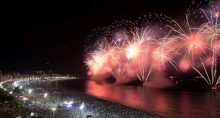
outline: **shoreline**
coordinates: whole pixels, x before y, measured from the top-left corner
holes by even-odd
[[[136,108],[118,103],[108,100],[103,99],[93,96],[77,91],[70,91],[62,86],[56,85],[58,83],[67,80],[63,80],[61,81],[34,81],[22,82],[23,87],[22,92],[23,90],[22,94],[17,94],[15,93],[11,94],[15,97],[16,96],[20,96],[20,97],[16,97],[16,101],[19,102],[24,102],[23,105],[24,107],[29,109],[30,111],[27,111],[26,116],[31,111],[33,110],[38,111],[37,112],[39,116],[48,117],[61,117],[70,118],[75,117],[77,118],[81,117],[83,118],[88,116],[94,118],[120,118],[124,117],[129,118],[135,118],[139,117],[148,118],[157,118],[162,117],[150,112],[146,112]],[[72,102],[71,107],[67,107],[64,103],[65,101],[69,102],[71,101]],[[42,95],[46,92],[45,91],[48,93],[48,97],[46,98],[45,99]],[[31,89],[30,88],[34,91],[30,95],[26,92]],[[24,97],[28,98],[28,100],[26,101],[22,101],[21,97],[25,98]],[[9,86],[12,85],[13,81],[9,83],[7,83]],[[83,109],[81,109],[82,104],[84,105]],[[17,112],[14,114],[22,114]]]
[[[120,115],[124,115],[122,116],[125,117],[132,117],[130,118],[143,117],[145,118],[149,117],[153,118],[155,117],[157,118],[162,117],[154,113],[149,111],[145,111],[132,106],[133,105],[126,105],[119,102],[115,102],[114,100],[108,99],[104,99],[100,97],[90,95],[86,93],[80,91],[74,90],[71,89],[71,97],[74,93],[75,94],[79,95],[79,99],[81,98],[80,102],[81,101],[84,101],[84,103],[88,102],[88,104],[92,103],[93,101],[97,101],[97,104],[94,106],[102,106],[102,108],[98,108],[104,110],[104,112],[108,112],[110,111],[105,111],[105,109],[112,110],[113,110],[109,115],[111,114],[115,114],[115,118],[116,117],[119,118],[120,118]],[[120,113],[122,114],[117,113],[120,112],[117,110],[126,111],[133,112],[134,114],[123,112]],[[62,89],[65,90],[69,90],[66,88]],[[109,108],[104,108],[106,107],[111,107]],[[102,117],[106,117],[106,115],[105,115]],[[110,117],[114,117],[114,116],[108,116]],[[119,109],[115,109],[115,108],[119,107],[117,108]],[[106,104],[103,106],[101,105]],[[62,93],[64,93],[63,91]],[[115,112],[114,110],[116,110]]]

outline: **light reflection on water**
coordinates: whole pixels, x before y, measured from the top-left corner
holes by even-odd
[[[153,89],[148,88],[141,86],[122,86],[110,84],[98,84],[92,81],[87,82],[81,86],[84,89],[79,89],[80,85],[76,87],[77,86],[71,86],[71,89],[73,89],[84,92],[90,95],[110,100],[121,103],[125,105],[133,106],[140,109],[153,112],[157,114],[165,117],[184,118],[218,118],[220,115],[220,91],[213,90],[207,91],[195,92],[177,91]]]

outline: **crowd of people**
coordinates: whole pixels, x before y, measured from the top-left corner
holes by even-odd
[[[19,107],[11,107],[11,109],[0,109],[0,112],[8,113],[12,113],[12,117],[18,116],[27,117],[45,117],[68,118],[104,118],[102,117],[109,118],[130,118],[145,117],[147,118],[160,117],[150,112],[146,112],[129,107],[109,101],[104,100],[94,97],[72,90],[67,89],[59,85],[59,81],[52,82],[50,81],[39,79],[40,80],[28,81],[22,81],[19,86],[22,86],[21,92],[17,93],[14,91],[10,93],[14,98],[17,103],[21,103]],[[15,81],[11,81],[4,84],[10,89],[12,89]]]

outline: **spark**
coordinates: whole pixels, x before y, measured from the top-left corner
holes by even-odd
[[[164,33],[162,27],[152,30],[154,26],[150,28],[150,24],[146,27],[137,27],[135,26],[130,29],[126,29],[126,27],[122,27],[118,32],[116,28],[113,32],[113,36],[110,31],[105,34],[105,38],[102,38],[102,42],[98,41],[94,47],[95,49],[91,50],[86,56],[85,63],[88,69],[88,74],[92,77],[100,76],[104,78],[107,77],[104,75],[113,76],[117,80],[123,80],[133,78],[138,78],[142,84],[147,81],[152,77],[152,72],[159,70],[164,70],[171,65],[171,67],[181,71],[186,72],[192,69],[211,87],[218,85],[220,82],[220,78],[217,71],[218,59],[220,52],[220,25],[219,20],[220,14],[218,4],[217,2],[217,10],[210,8],[210,10],[206,10],[200,9],[202,12],[202,18],[206,17],[204,22],[193,23],[191,18],[189,14],[186,14],[186,18],[184,24],[179,24],[177,21],[173,20],[169,23],[174,23],[174,27],[169,24],[167,25],[170,30],[166,30],[166,35],[160,36]]]
[[[175,44],[175,40],[167,40],[169,41],[163,40],[165,41],[155,43],[159,46],[153,51],[153,55],[152,55],[155,65],[156,68],[160,70],[160,69],[164,69],[165,68],[165,64],[168,62],[169,63],[175,68],[176,68],[176,63],[173,59],[173,57],[179,52],[175,51],[177,48],[177,46],[172,45]]]

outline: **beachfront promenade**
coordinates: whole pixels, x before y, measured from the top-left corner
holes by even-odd
[[[10,112],[11,117],[41,117],[46,118],[44,117],[51,118],[55,117],[58,118],[87,118],[85,117],[92,118],[138,118],[148,118],[159,117],[154,114],[149,112],[145,112],[129,107],[109,101],[104,100],[81,93],[76,91],[70,90],[65,89],[60,86],[56,85],[56,82],[68,80],[73,79],[80,79],[76,77],[64,76],[42,77],[31,77],[26,77],[14,79],[2,79],[0,86],[2,90],[10,95],[14,98],[14,104],[0,109],[1,115],[6,115]],[[3,117],[5,116],[0,116]]]

